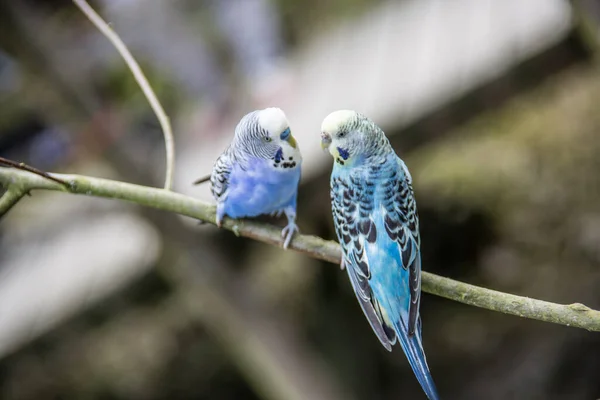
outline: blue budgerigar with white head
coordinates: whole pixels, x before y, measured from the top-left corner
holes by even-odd
[[[328,150],[334,159],[331,181],[332,210],[336,232],[342,248],[342,268],[346,268],[353,288],[360,304],[376,335],[384,347],[389,351],[395,343],[399,342],[418,380],[429,399],[438,399],[437,391],[427,364],[422,344],[419,310],[421,290],[421,265],[419,223],[412,185],[412,178],[405,164],[395,153],[384,133],[376,124],[366,117],[354,111],[340,110],[330,114],[324,119],[321,129],[321,145]]]
[[[255,217],[264,214],[285,215],[289,223],[282,231],[283,245],[287,249],[294,233],[298,231],[296,223],[297,192],[301,174],[302,157],[284,112],[278,108],[266,108],[266,109],[254,111],[244,116],[238,124],[231,144],[220,156],[215,163],[210,179],[212,193],[217,202],[217,225],[220,226],[225,215],[231,218]]]

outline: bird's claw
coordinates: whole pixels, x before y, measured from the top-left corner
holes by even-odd
[[[269,214],[270,216],[275,217],[280,217],[283,213],[285,211],[281,210],[277,210],[279,211],[275,211]]]
[[[295,232],[299,232],[298,226],[293,222],[291,222],[282,229],[281,234],[282,238],[284,238],[283,247],[285,249],[287,249]]]
[[[221,228],[223,220],[226,214],[225,212],[224,205],[222,202],[218,202],[216,208],[215,223],[218,228]]]
[[[345,259],[342,257],[340,264],[340,269],[343,270],[344,270],[346,266],[345,263]]]

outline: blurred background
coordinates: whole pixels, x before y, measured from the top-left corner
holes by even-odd
[[[190,184],[210,171],[214,161],[231,139],[236,122],[253,108],[283,107],[304,155],[298,224],[302,232],[334,240],[329,201],[330,158],[319,149],[319,129],[322,118],[335,109],[349,108],[364,112],[382,126],[412,171],[421,220],[424,270],[490,288],[560,303],[578,302],[600,309],[600,74],[598,70],[600,6],[597,1],[535,0],[307,0],[302,2],[289,0],[97,0],[91,3],[126,43],[148,77],[173,123],[177,154],[175,190],[210,201],[208,188]],[[121,202],[36,191],[17,205],[0,223],[0,399],[222,399],[309,400],[425,398],[400,348],[388,354],[377,340],[359,308],[346,276],[337,266],[241,238],[189,219]],[[0,0],[0,155],[51,171],[84,174],[161,187],[164,177],[164,148],[161,130],[144,97],[118,53],[69,0]],[[600,399],[600,335],[581,330],[528,320],[470,307],[425,294],[422,303],[424,345],[430,366],[443,399]]]

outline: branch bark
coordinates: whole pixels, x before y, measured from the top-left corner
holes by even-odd
[[[25,191],[18,187],[13,185],[14,186],[10,186],[2,196],[0,196],[0,218],[4,216],[26,193]]]
[[[199,200],[170,191],[110,180],[74,175],[51,174],[56,178],[68,184],[64,185],[25,171],[6,168],[0,168],[0,183],[9,189],[6,195],[10,193],[15,185],[22,194],[34,190],[50,190],[123,200],[150,207],[191,217],[206,222],[215,224],[215,206]],[[423,271],[422,280],[423,291],[465,304],[517,316],[600,332],[600,312],[578,303],[567,305],[558,304],[496,291],[472,285],[429,273]],[[295,235],[289,248],[315,258],[339,265],[341,254],[339,243],[308,235]],[[238,235],[273,245],[281,245],[280,228],[270,225],[249,220],[233,220],[226,217],[222,227]]]

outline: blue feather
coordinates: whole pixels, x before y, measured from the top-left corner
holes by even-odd
[[[349,158],[349,154],[348,150],[345,149],[340,147],[337,147],[337,149],[341,158],[344,160],[346,160]]]
[[[278,163],[283,159],[283,149],[280,147],[277,151],[274,158],[275,162]]]
[[[290,206],[296,209],[297,189],[300,178],[300,168],[295,168],[282,171],[275,171],[270,166],[270,161],[259,159],[252,159],[244,170],[237,164],[233,166],[229,179],[229,191],[224,203],[224,213],[232,218],[253,217],[278,211]]]
[[[425,356],[421,341],[421,333],[408,336],[406,326],[398,318],[394,322],[394,327],[396,332],[399,337],[400,344],[408,359],[410,365],[417,379],[429,400],[439,400],[439,396],[431,374],[427,365]]]

